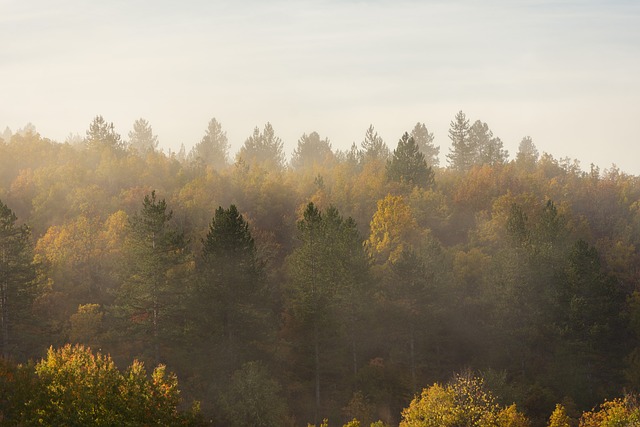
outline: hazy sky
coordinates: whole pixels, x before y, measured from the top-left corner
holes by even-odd
[[[147,118],[165,150],[177,151],[183,142],[188,150],[201,138],[211,117],[215,117],[227,132],[234,155],[254,128],[270,121],[290,156],[301,134],[314,131],[330,139],[334,148],[346,149],[354,142],[360,143],[371,123],[393,150],[402,133],[411,129],[417,121],[425,122],[441,149],[442,164],[451,144],[447,136],[450,121],[460,109],[472,120],[485,121],[514,157],[521,138],[529,134],[540,151],[579,159],[586,170],[592,162],[608,169],[613,162],[626,172],[640,174],[640,0],[587,1],[406,1],[368,0],[269,1],[0,0],[0,132],[7,126],[14,131],[31,121],[42,135],[62,142],[72,132],[83,136],[93,118],[100,113],[126,139],[135,119]]]

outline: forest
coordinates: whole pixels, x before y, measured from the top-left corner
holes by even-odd
[[[189,150],[163,153],[149,121],[138,119],[125,139],[100,115],[87,125],[86,136],[56,143],[29,127],[0,135],[0,423],[6,425],[425,426],[595,426],[640,420],[640,251],[640,179],[616,168],[582,167],[578,160],[539,153],[531,137],[524,137],[512,157],[484,121],[467,118],[461,110],[450,123],[445,166],[433,134],[420,122],[393,141],[384,141],[370,125],[361,142],[342,152],[315,131],[301,136],[289,157],[270,122],[254,129],[234,156],[222,124],[211,118],[200,141]]]

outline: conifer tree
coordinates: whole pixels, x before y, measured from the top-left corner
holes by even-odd
[[[214,335],[215,340],[221,338],[232,352],[236,348],[248,348],[264,328],[265,313],[268,308],[265,298],[265,286],[261,263],[258,259],[255,243],[246,221],[238,211],[234,204],[227,209],[219,207],[212,218],[208,233],[202,242],[203,250],[198,269],[202,276],[202,281],[195,295],[202,307],[202,327]]]
[[[32,285],[35,278],[35,271],[32,262],[32,250],[29,240],[29,228],[25,225],[16,225],[17,217],[10,208],[0,201],[0,326],[2,353],[3,357],[9,357],[15,348],[16,341],[13,335],[19,321],[28,315],[28,311],[33,289]]]
[[[101,115],[97,115],[94,119],[86,132],[86,138],[85,140],[88,147],[93,148],[108,147],[117,152],[124,150],[124,145],[119,134],[115,132],[114,124],[107,122]]]
[[[418,122],[411,132],[411,137],[413,137],[421,153],[425,155],[425,160],[430,167],[437,166],[439,165],[439,159],[440,147],[433,144],[434,138],[434,134],[428,130],[425,124]]]
[[[452,144],[447,158],[451,168],[458,171],[466,171],[470,169],[473,164],[476,154],[476,149],[471,140],[469,134],[470,130],[469,121],[463,112],[459,111],[450,125],[449,134]]]
[[[222,125],[213,117],[209,123],[206,131],[200,142],[195,145],[190,154],[191,161],[202,161],[204,164],[209,165],[218,170],[225,168],[228,164],[229,150],[229,145],[226,132],[222,131]]]
[[[184,275],[181,269],[186,259],[186,242],[183,234],[177,231],[171,222],[173,213],[167,209],[165,199],[157,200],[155,190],[149,195],[145,196],[141,210],[132,217],[129,223],[129,235],[126,243],[129,263],[117,300],[119,307],[128,319],[132,334],[138,340],[149,343],[153,352],[152,357],[158,363],[161,358],[161,344],[171,339],[177,320],[175,315],[181,308],[181,302],[185,295]]]
[[[428,187],[434,184],[434,174],[431,168],[427,164],[414,139],[406,131],[399,141],[397,148],[393,151],[393,155],[387,162],[386,168],[387,178],[391,181],[397,181],[421,187]]]
[[[363,160],[366,162],[375,159],[386,161],[390,153],[386,144],[374,129],[373,125],[370,125],[365,134],[365,138],[361,144]]]
[[[158,139],[156,135],[153,135],[152,129],[147,120],[140,118],[133,123],[133,130],[129,132],[129,146],[141,155],[144,155],[150,152],[154,152],[158,146]]]

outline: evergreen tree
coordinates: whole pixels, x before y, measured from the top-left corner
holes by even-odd
[[[523,166],[527,169],[532,169],[538,161],[539,157],[539,153],[531,137],[526,135],[520,142],[516,158],[516,163]]]
[[[475,148],[475,156],[473,164],[482,165],[493,165],[505,163],[509,154],[503,148],[503,144],[501,140],[493,135],[487,124],[477,120],[469,129],[469,136],[470,146]]]
[[[237,155],[237,161],[241,160],[246,163],[258,163],[270,168],[282,169],[285,164],[285,158],[283,148],[283,143],[281,139],[275,135],[275,131],[270,123],[267,123],[261,133],[257,127],[255,128],[252,135],[247,139]]]
[[[433,144],[434,138],[434,134],[428,130],[424,123],[419,123],[419,121],[411,132],[411,137],[413,137],[421,153],[424,154],[425,160],[430,167],[439,166],[439,159],[440,147]]]
[[[184,275],[183,270],[186,253],[186,242],[183,234],[177,231],[171,223],[172,212],[168,211],[165,200],[157,200],[155,190],[149,195],[145,196],[141,210],[132,217],[129,223],[129,235],[126,243],[127,247],[128,268],[122,285],[119,290],[117,303],[126,316],[130,323],[132,338],[150,344],[153,360],[160,362],[162,343],[167,342],[175,335],[174,331],[179,328],[181,316],[180,311],[185,292]]]
[[[0,326],[2,353],[3,357],[16,356],[16,349],[19,337],[14,334],[18,328],[18,323],[24,320],[30,314],[29,310],[35,277],[35,270],[32,262],[33,256],[29,239],[30,233],[26,225],[17,226],[17,216],[0,200]]]
[[[386,161],[390,154],[389,150],[386,144],[374,129],[373,125],[370,125],[365,134],[365,138],[361,144],[363,159],[366,162],[376,159]]]
[[[334,157],[330,142],[327,138],[321,140],[318,132],[312,132],[310,135],[304,134],[298,141],[297,147],[294,151],[291,161],[291,166],[295,169],[301,169],[313,166],[315,164],[322,164],[330,160]]]
[[[237,360],[241,357],[235,352],[239,349],[246,350],[255,344],[260,337],[260,333],[265,331],[266,312],[269,306],[266,299],[266,289],[262,272],[262,265],[258,259],[255,243],[247,223],[234,204],[227,209],[219,207],[212,218],[208,233],[203,241],[203,251],[201,261],[198,266],[202,281],[195,295],[201,308],[201,321],[200,326],[210,340],[218,341],[222,339],[224,345]]]
[[[140,118],[133,123],[133,130],[129,132],[129,146],[141,155],[145,155],[146,153],[153,152],[158,148],[158,139],[156,135],[153,135],[152,129],[147,120]]]
[[[121,136],[115,132],[114,124],[106,122],[104,118],[100,115],[97,115],[94,119],[86,132],[86,136],[85,140],[88,147],[93,148],[109,147],[115,151],[124,151],[124,144],[121,140]]]
[[[470,130],[469,121],[463,112],[459,111],[450,125],[449,134],[452,144],[450,148],[450,152],[447,156],[450,167],[458,171],[466,171],[470,169],[476,156],[476,148],[470,138]]]
[[[316,208],[313,203],[309,203],[305,209],[303,219],[298,222],[298,236],[300,243],[288,259],[289,275],[292,283],[290,304],[294,318],[301,330],[301,344],[305,342],[310,352],[305,358],[311,361],[314,375],[316,407],[316,418],[320,409],[321,377],[329,366],[326,360],[340,348],[335,343],[344,338],[349,344],[352,365],[342,364],[338,361],[333,365],[333,371],[339,370],[341,364],[346,374],[351,366],[356,373],[358,365],[358,343],[362,340],[363,316],[371,294],[367,286],[369,282],[369,266],[355,222],[350,218],[344,219],[335,207],[329,207],[324,214]]]
[[[209,123],[206,132],[201,141],[194,146],[189,156],[193,160],[198,160],[203,162],[204,164],[212,166],[215,170],[220,170],[224,168],[228,165],[228,157],[229,145],[226,133],[222,131],[222,125],[213,117]]]
[[[387,177],[390,181],[395,181],[402,182],[421,187],[428,187],[434,184],[434,174],[431,168],[427,164],[414,139],[406,131],[399,141],[397,147],[393,152],[391,159],[387,161],[386,169]]]

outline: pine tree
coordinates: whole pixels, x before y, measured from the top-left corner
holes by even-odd
[[[119,152],[124,150],[124,144],[121,140],[121,136],[115,132],[114,124],[106,122],[104,118],[100,115],[97,115],[94,119],[86,132],[86,138],[85,140],[88,147],[93,148],[109,147],[115,151]]]
[[[169,341],[176,329],[176,312],[180,310],[185,293],[184,277],[180,267],[184,267],[186,255],[186,242],[183,234],[178,232],[171,223],[172,212],[168,211],[165,200],[157,200],[155,190],[149,195],[145,196],[141,210],[132,217],[129,224],[129,235],[126,243],[129,263],[123,283],[119,290],[117,302],[121,310],[127,317],[134,337],[138,340],[149,343],[153,352],[152,357],[158,363],[161,357],[160,350],[162,342]]]
[[[440,147],[433,144],[434,138],[434,134],[428,130],[425,124],[418,122],[411,132],[411,137],[413,137],[421,153],[425,155],[425,160],[430,167],[439,166],[439,159]]]
[[[133,130],[129,132],[129,146],[141,155],[145,155],[146,153],[153,152],[158,148],[158,139],[156,135],[153,135],[152,129],[147,120],[140,118],[133,123]]]
[[[29,315],[28,309],[31,301],[35,271],[32,261],[32,250],[29,239],[30,234],[27,225],[17,226],[17,216],[0,200],[0,319],[2,355],[6,358],[13,354],[17,343],[13,334],[17,327],[17,323]]]
[[[215,170],[220,170],[224,168],[228,165],[229,149],[229,145],[226,132],[222,131],[222,125],[213,117],[209,123],[205,134],[199,143],[194,146],[189,156],[192,161],[202,161],[204,164],[212,166]]]
[[[428,187],[434,184],[434,174],[431,168],[427,164],[423,155],[420,151],[413,137],[410,137],[406,131],[399,141],[397,147],[393,152],[391,159],[387,161],[386,169],[387,177],[390,181],[395,181],[402,182],[421,187]]]
[[[255,243],[247,223],[234,204],[227,209],[219,207],[212,218],[208,233],[203,241],[203,252],[198,268],[203,280],[195,294],[199,304],[203,304],[203,327],[214,334],[215,340],[220,338],[214,333],[218,331],[227,346],[246,348],[254,341],[259,331],[264,329],[265,312],[268,308],[265,299],[265,287],[261,264],[258,258]]]
[[[386,144],[374,129],[373,125],[370,125],[365,134],[365,138],[361,144],[363,159],[366,162],[376,159],[386,161],[390,153]]]
[[[285,164],[285,158],[283,148],[283,143],[281,139],[275,135],[275,131],[270,123],[267,123],[261,133],[258,127],[255,128],[252,135],[247,139],[237,155],[237,161],[241,160],[247,164],[256,163],[261,164],[267,167],[279,169],[283,168]]]
[[[335,346],[335,340],[342,335],[349,343],[354,372],[358,369],[358,340],[362,335],[361,330],[362,314],[366,309],[368,290],[366,286],[368,282],[368,259],[363,249],[362,242],[355,223],[351,218],[344,219],[335,207],[329,207],[324,214],[309,202],[304,212],[303,219],[298,222],[298,237],[300,244],[288,259],[289,275],[292,283],[291,292],[291,300],[292,314],[302,329],[301,340],[305,341],[309,338],[308,346],[311,350],[309,358],[313,363],[316,405],[316,413],[320,409],[321,377],[327,366],[323,361],[328,359]]]
[[[470,169],[473,164],[476,154],[476,150],[471,141],[469,133],[470,131],[469,121],[463,112],[459,111],[450,125],[449,134],[452,144],[450,152],[447,156],[448,161],[452,169],[459,171],[466,171]]]
[[[300,169],[313,166],[315,164],[321,164],[330,160],[334,157],[330,142],[327,138],[321,140],[318,132],[313,132],[308,135],[304,133],[300,139],[299,138],[297,147],[294,151],[291,161],[291,166],[295,169]]]

